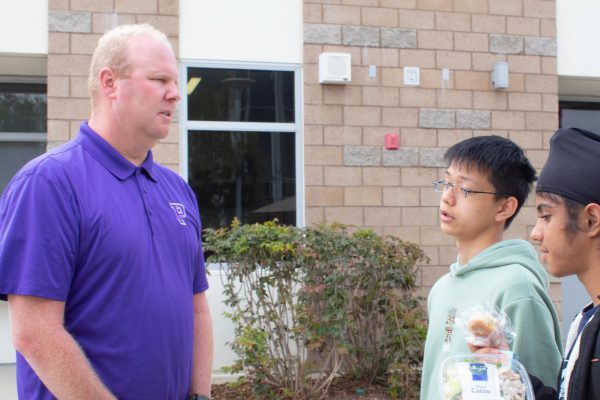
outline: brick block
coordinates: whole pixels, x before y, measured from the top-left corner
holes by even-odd
[[[538,112],[527,112],[525,115],[526,122],[525,127],[528,130],[554,130],[558,128],[558,113]]]
[[[525,37],[525,53],[531,55],[552,56],[556,56],[557,51],[556,38]]]
[[[54,32],[48,32],[48,54],[65,54],[70,53],[70,33]]]
[[[447,11],[453,11],[453,0],[417,0],[417,9],[424,10]]]
[[[379,68],[386,67],[397,67],[399,64],[399,55],[397,49],[383,48],[361,48],[362,64],[365,65],[375,65]]]
[[[146,0],[142,1],[136,0],[114,0],[115,6],[115,10],[122,13],[143,14],[156,14],[158,11],[158,4],[157,0]]]
[[[402,10],[399,15],[399,27],[405,28],[428,29],[435,29],[435,16],[434,12],[429,11],[411,10]]]
[[[70,122],[63,120],[51,119],[47,121],[47,137],[48,141],[68,141],[70,138]]]
[[[526,131],[511,131],[509,134],[509,138],[522,148],[525,149],[541,149],[543,146],[543,134],[539,131],[530,130]],[[535,219],[532,219],[533,222]]]
[[[546,37],[556,37],[556,23],[555,19],[542,19],[541,22],[540,32],[541,36]]]
[[[89,33],[92,29],[92,24],[91,13],[87,12],[62,11],[48,10],[48,28],[49,32],[72,32]]]
[[[548,75],[553,75],[557,74],[557,62],[556,57],[541,57],[542,67],[542,73]]]
[[[439,249],[439,253],[440,263],[443,265],[449,265],[455,262],[456,262],[457,256],[457,250],[455,246],[441,246]]]
[[[315,186],[307,186],[305,189],[305,200],[307,206],[339,206],[343,205],[344,199],[343,187]]]
[[[548,153],[548,151],[544,150],[526,150],[526,155],[529,160],[534,168],[538,169],[538,170],[542,168],[545,163],[547,159]]]
[[[510,72],[538,74],[541,72],[541,57],[537,56],[523,55],[510,55],[506,58],[509,64],[509,70]]]
[[[399,226],[403,226],[402,215],[402,209],[398,207],[369,207],[364,209],[365,221],[366,226],[382,227]]]
[[[329,186],[324,183],[324,167],[320,166],[305,166],[304,171],[304,182],[306,186],[322,186],[324,185]]]
[[[456,112],[457,128],[462,129],[490,129],[491,125],[491,116],[489,111],[475,110],[457,110]]]
[[[392,207],[411,206],[418,206],[420,202],[420,192],[419,188],[399,187],[383,187],[383,205]]]
[[[473,103],[472,98],[472,91],[462,90],[442,90],[437,92],[437,103],[438,107],[443,108],[472,108]]]
[[[101,35],[97,34],[81,34],[75,33],[70,35],[71,37],[71,44],[70,46],[72,54],[77,54],[92,55],[97,45],[99,39]]]
[[[426,206],[439,207],[441,197],[440,194],[434,191],[433,185],[427,187],[423,187],[419,188],[420,192],[420,196],[421,200],[419,206]],[[440,171],[436,179],[439,179],[439,177],[443,177],[444,173]]]
[[[400,65],[414,66],[422,68],[435,68],[436,66],[435,57],[436,53],[434,50],[406,49],[402,49],[399,51],[400,61]]]
[[[525,113],[517,111],[492,111],[492,128],[495,129],[520,130],[525,130]]]
[[[363,208],[359,207],[326,207],[325,210],[325,222],[330,224],[335,222],[351,226],[363,226]]]
[[[558,112],[558,110],[559,98],[557,94],[543,94],[542,97],[542,111],[547,112]]]
[[[372,27],[350,26],[342,26],[342,42],[344,45],[355,46],[367,46],[378,47],[380,44],[380,29]]]
[[[463,140],[474,136],[472,130],[440,130],[438,133],[438,146],[447,148]]]
[[[336,25],[312,24],[304,23],[304,43],[323,44],[338,44],[338,45],[342,43],[342,33],[341,26]]]
[[[329,166],[324,168],[324,186],[361,186],[363,182],[362,179],[362,167],[345,167]]]
[[[343,151],[343,160],[345,166],[377,166],[381,165],[381,148],[374,146],[344,146]]]
[[[399,87],[403,86],[403,72],[401,68],[382,68],[378,70],[378,74],[381,78],[381,85],[387,87]]]
[[[438,69],[447,68],[454,70],[471,70],[471,53],[463,51],[447,51],[441,50],[436,52],[436,65]]]
[[[454,246],[455,240],[452,236],[444,234],[440,231],[439,227],[435,227],[421,227],[421,237],[420,244],[426,246]],[[453,261],[457,261],[455,257]],[[445,270],[447,273],[447,266]]]
[[[436,168],[429,168],[421,167],[417,168],[411,167],[401,167],[401,178],[402,186],[409,187],[432,187],[432,182],[438,179],[438,172]]]
[[[473,33],[455,32],[454,35],[454,49],[460,51],[483,52],[487,52],[489,44],[488,35],[483,33]]]
[[[380,0],[375,2],[376,4],[374,5],[380,5],[378,6],[389,8],[410,9],[415,9],[416,7],[416,0]]]
[[[390,226],[392,227],[383,227],[382,234],[384,236],[391,236],[401,238],[401,240],[408,241],[412,243],[418,243],[420,235],[420,229],[421,228],[417,227]],[[418,276],[417,281],[421,281]],[[420,276],[420,274],[417,275]]]
[[[113,6],[112,1],[83,0],[70,0],[70,9],[73,11],[79,11],[102,12],[113,12]]]
[[[523,0],[504,0],[500,1],[491,1],[489,5],[489,13],[491,14],[521,16],[523,15]]]
[[[451,129],[455,127],[455,111],[448,109],[434,109],[424,108],[419,110],[419,127],[424,128],[440,128]]]
[[[320,165],[324,166],[329,165],[342,165],[342,146],[313,146],[305,145],[304,151],[305,153],[305,165]]]
[[[507,54],[522,54],[524,50],[524,41],[522,36],[512,35],[490,34],[490,52],[494,53]]]
[[[63,75],[80,76],[88,76],[91,57],[86,55],[52,55],[48,57],[47,66],[47,72],[49,77],[54,75],[65,76]]]
[[[446,150],[445,148],[420,148],[419,151],[419,165],[423,167],[436,167],[441,168],[446,167],[446,163],[443,158]]]
[[[152,150],[153,156],[155,160],[159,163],[164,164],[169,164],[178,165],[179,159],[179,148],[177,144],[159,142]]]
[[[524,93],[509,93],[508,100],[509,101],[508,106],[508,110],[531,111],[542,111],[542,94]]]
[[[540,36],[540,20],[536,18],[510,17],[507,17],[507,33],[511,35],[534,36]]]
[[[420,87],[428,89],[434,88],[435,89],[453,89],[454,87],[452,76],[450,81],[442,81],[442,71],[438,69],[421,69],[420,75],[421,83]]]
[[[359,187],[347,187],[343,188],[344,194],[344,206],[382,206],[382,190],[383,189],[379,188],[361,186]]]
[[[525,87],[527,92],[534,93],[547,93],[556,94],[558,91],[558,77],[554,75],[527,75],[525,78]]]
[[[402,210],[402,222],[404,226],[438,226],[438,215],[439,211],[438,207],[403,207]]]
[[[387,107],[382,109],[382,124],[385,126],[408,127],[418,127],[418,109],[414,108],[405,108]]]
[[[152,25],[163,32],[169,37],[177,37],[179,34],[179,20],[178,16],[162,15],[140,15],[136,18],[138,23],[148,23]],[[176,50],[175,54],[178,54]]]
[[[179,1],[177,0],[159,0],[158,3],[158,13],[162,15],[169,15],[178,16],[179,14]]]
[[[400,48],[417,48],[417,34],[415,29],[403,29],[381,28],[381,44],[383,47]]]
[[[305,105],[304,109],[305,111],[304,117],[305,117],[304,123],[307,124],[342,125],[342,106],[329,106],[325,105],[319,106],[309,105]]]
[[[383,146],[385,141],[385,134],[390,133],[397,133],[398,128],[394,127],[388,127],[381,125],[383,126],[365,127],[352,127],[357,128],[362,131],[361,140],[360,142],[353,145],[377,146]]]
[[[378,86],[379,87],[364,87],[362,91],[362,104],[369,106],[399,106],[400,89],[396,88],[390,88]]]
[[[400,185],[400,172],[398,168],[380,167],[364,167],[362,173],[363,171],[363,186],[376,186],[381,187],[392,186],[396,187]]]
[[[48,0],[48,10],[69,10],[69,0]]]
[[[93,13],[92,20],[92,29],[93,33],[103,33],[119,25],[126,24],[131,24],[136,23],[136,16],[132,14],[102,13]]]
[[[70,93],[70,86],[69,77],[65,76],[56,76],[48,80],[47,87],[47,97],[69,97]]]
[[[326,104],[355,105],[361,105],[361,88],[357,86],[339,85],[318,85],[322,87],[323,97],[323,103]]]
[[[408,147],[433,147],[437,145],[437,137],[436,132],[429,129],[411,128],[402,128],[401,133],[401,145]]]
[[[491,33],[502,34],[506,33],[506,16],[490,15],[484,15],[474,14],[471,16],[472,24],[472,31],[474,32]]]
[[[88,77],[71,76],[70,79],[70,96],[76,98],[84,98],[89,99],[90,95],[89,96],[88,81]]]
[[[434,108],[435,108],[436,104],[436,90],[432,89],[426,89],[405,87],[401,89],[400,94],[400,103],[402,107]]]
[[[556,16],[556,6],[555,1],[539,0],[524,0],[523,7],[524,5],[524,15],[527,17],[539,18],[554,19]]]
[[[415,167],[419,165],[419,150],[416,148],[405,147],[401,147],[400,149],[391,151],[385,150],[383,152],[383,166],[389,166]]]
[[[506,61],[507,56],[502,54],[480,53],[472,53],[473,71],[484,71],[488,73],[492,71],[494,66],[497,61]],[[511,72],[512,72],[512,65],[508,65]]]
[[[418,47],[421,49],[440,49],[453,50],[453,39],[452,32],[434,31],[418,30]]]
[[[369,26],[386,27],[394,27],[398,26],[399,16],[398,9],[379,7],[363,7],[361,10],[361,20],[358,24]]]
[[[472,90],[486,90],[490,89],[491,85],[491,77],[490,72],[455,71],[454,76],[454,85],[456,89]]]
[[[454,1],[454,11],[459,12],[463,12],[473,14],[487,14],[489,11],[488,0],[471,0],[467,1]]]
[[[307,227],[315,226],[320,224],[325,223],[325,216],[323,207],[305,207],[305,222]]]
[[[304,129],[304,141],[305,145],[324,145],[323,132],[323,125],[306,125]]]
[[[324,134],[324,143],[327,145],[352,145],[356,146],[361,144],[362,129],[359,127],[355,127],[349,126],[343,125],[345,126],[325,126],[323,136]]]
[[[379,107],[355,106],[344,106],[343,110],[344,120],[344,124],[352,126],[376,126],[381,125],[381,110]]]
[[[436,12],[436,30],[443,31],[459,31],[466,32],[471,31],[471,23],[470,14],[460,13],[456,13]]]
[[[303,16],[304,20],[302,21],[306,24],[307,23],[321,24],[323,21],[323,12],[321,4],[313,4],[305,3],[303,6]]]
[[[305,84],[304,87],[304,104],[312,104],[319,105],[324,103],[323,93],[324,85],[316,84]]]
[[[360,25],[361,21],[361,7],[333,5],[323,5],[323,22],[327,24],[352,25]]]
[[[319,80],[318,75],[319,77],[318,65],[314,64],[308,64],[304,66],[304,83],[307,84],[319,84]]]

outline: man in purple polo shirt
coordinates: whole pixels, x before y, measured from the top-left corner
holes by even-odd
[[[88,122],[83,122],[75,139],[30,162],[13,178],[0,200],[0,299],[8,299],[14,344],[17,350],[17,377],[19,397],[25,399],[206,399],[210,395],[212,360],[212,327],[205,292],[208,287],[200,239],[201,227],[196,198],[188,185],[172,171],[153,162],[151,148],[168,133],[179,96],[177,60],[165,35],[148,25],[129,25],[116,28],[101,37],[92,59],[89,84],[93,112]]]

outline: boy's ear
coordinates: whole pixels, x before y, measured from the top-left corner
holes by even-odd
[[[503,198],[500,202],[500,205],[496,215],[496,220],[500,222],[505,221],[512,217],[515,213],[517,209],[518,205],[518,200],[513,196]]]
[[[583,211],[585,219],[585,231],[592,237],[600,237],[600,205],[595,203],[590,203],[585,207]]]
[[[100,90],[104,92],[108,97],[112,98],[114,97],[117,84],[117,80],[114,72],[109,67],[105,67],[100,70],[99,74]]]

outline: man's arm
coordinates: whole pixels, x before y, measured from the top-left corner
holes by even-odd
[[[213,340],[212,321],[205,292],[194,294],[194,348],[192,384],[191,393],[204,395],[210,398],[211,390],[211,381],[213,357]]]
[[[59,399],[85,399],[112,400],[116,399],[100,380],[93,370],[81,349],[73,338],[64,328],[64,303],[32,296],[9,295],[8,298],[13,340],[16,350],[21,353],[47,388]]]

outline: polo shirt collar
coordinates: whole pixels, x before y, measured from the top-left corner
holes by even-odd
[[[75,139],[86,151],[112,174],[120,180],[124,180],[134,174],[137,168],[136,166],[124,157],[104,139],[88,126],[87,120],[80,124],[80,130],[78,135]],[[147,177],[156,182],[156,178],[153,173],[153,167],[154,165],[152,151],[149,150],[146,158],[140,167]]]

